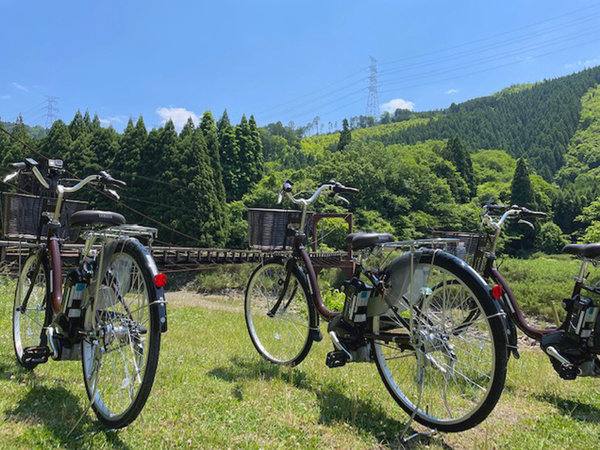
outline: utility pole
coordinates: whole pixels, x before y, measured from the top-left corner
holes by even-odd
[[[45,127],[50,128],[54,122],[58,117],[59,110],[57,107],[58,97],[46,95],[46,118]]]
[[[380,112],[378,92],[377,67],[377,61],[374,57],[370,56],[371,63],[369,67],[369,92],[367,102],[366,111],[366,115],[375,117],[375,119],[378,119]]]

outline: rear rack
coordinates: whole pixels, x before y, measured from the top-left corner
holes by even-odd
[[[93,229],[85,231],[83,234],[86,239],[91,238],[95,238],[114,239],[125,236],[146,238],[151,243],[158,235],[158,231],[156,228],[137,225],[130,225],[126,224],[100,229]]]
[[[386,243],[378,245],[385,248],[398,249],[410,249],[412,250],[416,248],[428,246],[431,247],[447,247],[448,244],[457,244],[460,240],[456,238],[424,238],[426,239],[405,240]]]

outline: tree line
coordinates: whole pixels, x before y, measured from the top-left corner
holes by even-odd
[[[128,183],[127,189],[122,192],[122,204],[116,205],[105,198],[82,193],[83,197],[92,201],[93,206],[113,209],[123,213],[131,219],[155,226],[160,222],[160,239],[170,243],[210,246],[223,246],[229,244],[232,233],[229,218],[228,202],[239,200],[263,175],[262,143],[255,118],[242,116],[240,123],[234,126],[230,123],[226,110],[217,123],[208,110],[196,126],[190,117],[179,134],[170,119],[162,127],[148,131],[141,116],[135,124],[131,118],[122,133],[101,126],[100,119],[78,111],[68,125],[57,119],[43,139],[32,138],[20,116],[11,128],[15,140],[0,132],[0,155],[3,167],[7,169],[10,162],[21,161],[26,157],[63,158],[68,175],[80,178],[104,170]],[[34,185],[23,180],[27,189],[34,190]],[[144,216],[138,215],[125,205],[142,212]],[[149,224],[144,215],[156,221]]]

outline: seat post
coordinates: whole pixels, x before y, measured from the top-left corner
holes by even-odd
[[[589,263],[589,261],[585,259],[582,259],[581,264],[578,275],[575,279],[575,281],[579,283],[583,283],[585,280]]]

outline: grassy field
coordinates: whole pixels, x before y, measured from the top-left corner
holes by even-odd
[[[256,353],[247,335],[239,297],[202,296],[184,292],[169,294],[169,331],[164,337],[156,383],[141,418],[122,431],[103,430],[90,410],[70,436],[69,431],[84,412],[87,405],[80,364],[76,362],[50,362],[29,373],[17,367],[13,356],[10,318],[12,301],[9,286],[0,292],[0,448],[170,448],[175,447],[324,448],[398,448],[407,417],[392,400],[380,380],[374,365],[356,364],[332,370],[325,368],[324,359],[332,344],[326,340],[315,345],[307,359],[296,369],[277,368],[262,361]],[[493,414],[479,427],[464,433],[439,435],[410,442],[409,448],[600,448],[600,396],[598,380],[561,381],[546,358],[536,350],[523,349],[520,361],[511,360],[505,393]]]

